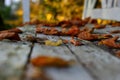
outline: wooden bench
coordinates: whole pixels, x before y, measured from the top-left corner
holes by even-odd
[[[48,76],[53,80],[75,80],[73,79],[80,80],[119,80],[120,78],[120,67],[119,69],[120,64],[120,60],[116,57],[112,55],[106,50],[106,51],[95,45],[91,43],[82,41],[86,44],[85,45],[79,46],[75,46],[70,44],[58,46],[47,46],[43,44],[26,42],[17,42],[5,41],[1,41],[0,44],[0,56],[1,54],[0,63],[0,71],[3,71],[3,73],[0,73],[0,79],[12,80],[16,79],[14,80],[32,80],[32,75],[37,73],[38,71],[38,69],[34,68],[29,62],[29,60],[36,57],[41,55],[52,56],[56,56],[62,58],[66,60],[70,60],[71,59],[75,60],[75,64],[73,65],[69,68],[62,69],[56,68],[49,68],[45,69],[47,76]],[[65,39],[70,39],[70,37],[66,37],[60,36],[61,37],[56,36],[52,36],[41,34],[36,34],[36,36],[41,38],[44,37],[45,37],[49,39],[53,39],[57,40],[62,38]],[[26,30],[23,26],[21,30],[25,31]],[[32,27],[34,26],[30,26],[28,27]],[[90,26],[89,24],[88,26]],[[23,34],[24,36],[24,33]]]
[[[56,68],[49,68],[45,69],[46,75],[50,77],[50,80],[120,80],[120,59],[119,59],[108,52],[108,51],[101,48],[92,43],[84,41],[85,45],[79,46],[74,46],[70,44],[58,46],[47,46],[43,44],[27,42],[18,42],[4,41],[0,41],[0,57],[1,55],[0,62],[0,80],[34,80],[33,77],[34,74],[39,74],[39,69],[34,68],[31,64],[30,62],[29,64],[30,59],[34,58],[37,56],[45,55],[48,56],[56,56],[62,58],[66,60],[70,60],[71,59],[75,60],[75,64],[73,65],[69,68],[62,69]],[[21,39],[22,39],[28,34],[33,34],[34,36],[41,37],[39,38],[45,37],[49,39],[53,39],[57,40],[62,38],[63,39],[70,39],[70,37],[58,36],[52,36],[34,33],[35,27],[31,26],[30,26],[26,28],[25,26],[20,28],[25,33],[21,34],[20,35]],[[96,32],[109,33],[110,30],[120,29],[120,27],[113,28],[110,26],[104,29],[98,30],[96,30]],[[93,25],[88,24],[87,26],[89,27],[93,27]],[[27,17],[25,21],[29,21],[29,17]],[[23,0],[23,3],[28,1],[30,0]],[[29,8],[28,10],[28,13],[24,13],[26,14],[29,14]],[[37,78],[37,80],[42,80],[39,78]],[[87,1],[92,1],[90,0],[84,0]],[[26,4],[29,5],[29,3]]]
[[[95,19],[99,18],[102,19],[113,20],[120,21],[120,14],[119,16],[120,10],[120,1],[118,0],[101,0],[101,6],[103,7],[99,8],[95,8],[95,5],[98,0],[85,0],[84,5],[83,18],[90,17],[91,15],[91,18],[95,18]]]

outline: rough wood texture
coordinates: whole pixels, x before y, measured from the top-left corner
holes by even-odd
[[[70,51],[67,47],[63,45],[61,46],[48,46],[41,44],[42,45],[38,44],[35,44],[34,49],[33,47],[32,57],[30,58],[35,58],[35,57],[40,55],[53,56],[59,57],[69,61],[70,60],[75,60],[76,62],[74,65],[69,68],[62,69],[54,68],[47,68],[46,71],[47,75],[51,77],[52,79],[53,80],[75,80],[73,79],[78,80],[94,80],[89,74],[81,65],[82,64],[78,64],[78,62],[76,58]],[[40,37],[44,36],[45,38],[45,35],[37,35]],[[50,35],[49,38],[51,37]],[[56,38],[58,38],[57,36]]]
[[[93,43],[82,41],[85,45],[79,46],[75,46],[69,43],[67,45],[63,44],[60,46],[48,46],[43,44],[37,43],[33,46],[33,50],[31,46],[29,46],[33,43],[20,42],[2,41],[0,43],[0,80],[21,80],[21,76],[24,74],[23,71],[25,71],[25,74],[23,77],[25,76],[24,80],[35,80],[31,77],[34,75],[39,73],[40,68],[32,67],[34,66],[25,62],[28,61],[30,57],[32,58],[31,59],[36,57],[40,55],[53,56],[59,57],[64,59],[67,60],[75,60],[75,64],[73,65],[69,68],[60,69],[56,68],[46,68],[43,70],[47,73],[44,73],[49,77],[50,77],[50,80],[118,80],[120,79],[120,60],[112,55],[108,52],[107,51],[102,49],[98,46],[94,45]],[[50,40],[56,41],[59,39],[65,39],[69,40],[71,38],[69,37],[62,37],[45,35],[41,34],[37,34],[37,37],[44,38],[46,38]],[[24,29],[22,26],[22,29],[24,33],[25,34],[20,34],[22,39],[28,35],[31,34],[34,36],[35,36],[35,26],[33,26],[34,28],[29,29],[28,27]],[[115,30],[120,29],[119,27],[115,27],[107,26],[105,29],[95,30],[95,33],[108,33],[112,30]],[[37,78],[37,80],[49,80],[49,79],[43,79]],[[25,65],[26,64],[26,68],[26,70],[22,70]],[[93,25],[88,25],[88,27],[93,27]],[[30,48],[32,52],[32,53],[30,56]],[[114,36],[117,35],[115,34],[111,34]],[[120,36],[120,34],[117,34],[118,35]]]
[[[26,62],[28,54],[30,49],[29,44],[23,44],[20,42],[18,43],[6,41],[5,42],[3,41],[1,42],[0,43],[0,80],[21,80],[21,77],[23,72],[23,68]]]
[[[86,44],[82,46],[76,47],[72,45],[68,45],[68,46],[79,59],[80,61],[80,63],[84,64],[96,78],[96,80],[119,80],[120,78],[120,67],[119,69],[120,64],[120,60],[117,58],[113,56],[107,52],[94,45],[91,43],[86,43]],[[66,37],[66,38],[64,37],[61,38],[68,39],[70,38]]]
[[[20,37],[22,41],[25,41],[26,36],[30,35],[35,36],[36,32],[35,34],[36,30],[36,26],[34,25],[24,25],[26,26],[18,27],[23,33],[18,35],[20,36]]]
[[[24,72],[24,68],[28,59],[28,57],[32,43],[22,41],[16,42],[18,41],[2,40],[4,41],[0,41],[0,80],[21,80],[22,78],[22,76]],[[34,28],[33,26],[29,26],[29,28],[27,27],[28,28],[21,27],[20,29],[25,33],[27,34],[25,35],[26,34],[22,34],[18,35],[20,36],[21,40],[25,38],[26,36],[26,35],[30,34],[32,30],[32,32],[34,31],[33,28]]]
[[[120,33],[117,33],[113,34],[109,32],[116,30],[120,30],[120,27],[119,26],[113,27],[110,25],[106,25],[106,27],[102,29],[95,29],[94,32],[95,33],[105,34],[104,33],[110,34],[114,36],[119,36],[120,37],[120,34]],[[89,24],[85,26],[88,26],[86,27],[92,28],[95,26],[93,24]],[[119,38],[118,40],[120,40],[120,38]]]

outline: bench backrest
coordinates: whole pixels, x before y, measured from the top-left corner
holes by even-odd
[[[119,15],[120,11],[120,0],[101,0],[101,6],[103,7],[99,8],[95,8],[95,5],[98,0],[85,0],[84,5],[83,18],[90,17],[94,18],[98,18],[112,20],[120,21],[120,13]]]

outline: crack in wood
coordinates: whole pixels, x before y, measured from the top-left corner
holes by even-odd
[[[92,71],[89,70],[84,63],[81,62],[79,58],[74,52],[74,51],[70,49],[70,47],[66,44],[64,42],[64,44],[68,49],[75,57],[79,63],[83,66],[83,69],[84,67],[89,74],[94,80],[99,80],[96,75],[92,74],[91,75]],[[62,40],[62,38],[60,36],[59,38]]]
[[[31,57],[33,50],[35,42],[32,42],[31,46],[30,44],[30,50],[28,54],[27,59],[23,68],[23,73],[20,78],[22,80],[27,80],[25,79],[26,77],[26,73],[28,65],[30,62]],[[35,38],[37,36],[36,32],[35,34]]]
[[[83,67],[83,68],[87,69],[86,70],[89,74],[90,75],[92,76],[91,77],[95,80],[99,80],[97,76],[93,74],[92,73],[91,75],[92,71],[89,70],[84,63],[82,63],[77,55],[72,51],[68,45],[65,46],[70,50],[70,51],[76,58],[78,61]]]

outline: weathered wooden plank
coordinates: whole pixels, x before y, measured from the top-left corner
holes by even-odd
[[[120,33],[113,34],[109,32],[116,30],[120,30],[120,27],[119,26],[113,27],[111,25],[107,25],[105,28],[101,29],[95,29],[94,32],[95,33],[105,34],[104,33],[110,34],[114,36],[119,36],[120,37]],[[90,28],[93,28],[94,26],[94,24],[87,24],[86,26]],[[119,39],[120,39],[120,38],[119,38]]]
[[[37,57],[35,56],[41,55],[54,56],[61,57],[61,58],[69,60],[70,59],[76,59],[74,60],[79,61],[75,58],[78,58],[81,64],[81,63],[85,65],[86,67],[91,73],[93,75],[96,77],[95,80],[119,80],[120,73],[120,69],[119,67],[120,63],[119,59],[116,58],[107,52],[101,49],[90,43],[79,47],[78,46],[76,47],[72,45],[68,45],[68,46],[72,51],[72,52],[65,46],[64,45],[56,47],[51,46],[47,46],[43,45],[35,44],[32,55],[32,58]],[[78,80],[80,80],[79,77],[81,77],[86,79],[88,80],[88,77],[85,78],[86,77],[84,76],[89,76],[91,80],[92,79],[91,77],[81,65],[79,65],[78,67],[78,62],[77,65],[74,66],[70,69],[65,70],[65,72],[60,70],[58,69],[52,68],[46,69],[48,75],[52,77],[53,80],[68,80],[70,78],[71,78],[70,80],[73,80],[76,76]],[[110,26],[107,26],[105,29],[95,30],[95,33],[108,33],[112,30],[114,29],[115,30],[119,29],[119,27],[116,27],[114,28]],[[38,35],[37,36],[37,37],[46,38],[46,37],[52,40],[59,39],[59,37],[51,36],[48,37],[42,34]],[[79,71],[80,70],[82,70],[82,73],[79,73]],[[29,66],[33,71],[35,70]],[[71,55],[72,53],[76,56]],[[66,72],[70,72],[69,71],[72,73],[66,73]],[[76,74],[80,74],[79,76]],[[90,26],[93,27],[93,26],[94,25]],[[29,67],[28,70],[29,72]],[[78,72],[75,71],[77,70]],[[68,39],[67,37],[66,39]],[[67,53],[66,51],[67,49]],[[79,68],[79,70],[77,69]],[[63,76],[64,74],[64,78]],[[83,80],[82,78],[81,80]],[[39,52],[41,53],[38,53]],[[72,72],[71,71],[72,69]]]
[[[27,60],[27,58],[30,48],[30,43],[13,42],[7,41],[1,41],[0,44],[0,80],[21,80],[21,76],[22,76],[24,69],[23,71],[23,67],[24,67]]]
[[[39,45],[41,44],[35,44],[35,46],[34,46],[31,58],[34,58],[41,55],[52,56],[54,56],[62,58],[69,61],[70,59],[71,61],[71,59],[76,61],[75,65],[74,65],[69,68],[62,69],[54,68],[50,68],[46,69],[46,73],[53,79],[51,80],[75,80],[73,79],[78,80],[94,80],[83,67],[79,64],[78,64],[77,60],[73,54],[72,56],[72,54],[67,47],[63,45],[59,46],[47,46],[43,44]],[[38,35],[38,37],[45,37],[45,35],[41,34],[42,35]],[[28,70],[29,72],[29,69]]]
[[[117,58],[113,56],[107,52],[99,48],[91,43],[85,43],[87,44],[78,47],[78,46],[76,47],[72,45],[68,45],[68,46],[79,59],[81,63],[83,63],[86,67],[87,68],[88,68],[93,75],[96,75],[94,76],[98,79],[95,80],[119,80],[120,78],[120,67],[119,69],[120,64],[120,60]],[[68,39],[68,37],[65,38]]]
[[[24,25],[26,26],[18,27],[23,33],[18,35],[20,36],[20,37],[22,41],[25,41],[26,37],[26,36],[31,35],[31,36],[35,36],[36,32],[36,26],[34,25]]]

